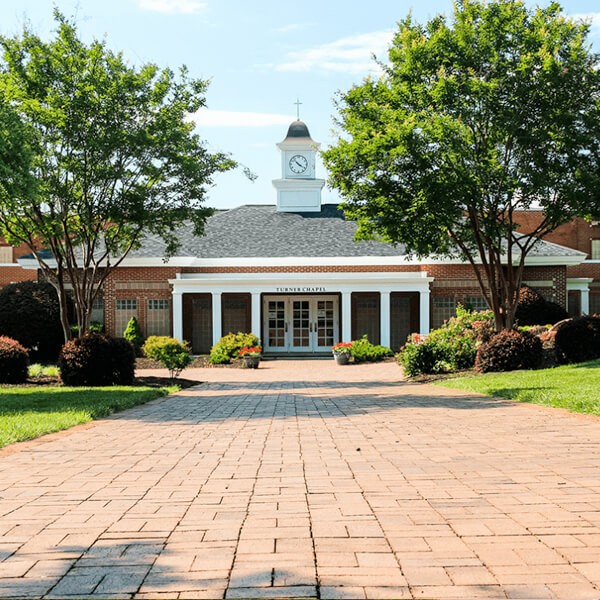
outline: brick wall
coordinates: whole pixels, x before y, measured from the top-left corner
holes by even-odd
[[[144,332],[146,328],[147,312],[147,299],[171,299],[171,290],[167,280],[175,278],[177,273],[268,273],[281,272],[292,273],[313,272],[317,273],[336,272],[358,273],[375,272],[409,272],[422,271],[435,278],[431,288],[432,296],[452,296],[459,302],[464,304],[467,298],[481,296],[480,288],[470,265],[460,265],[423,264],[419,265],[314,266],[225,267],[221,268],[213,267],[184,268],[170,267],[129,267],[119,268],[110,275],[106,282],[104,291],[105,313],[105,323],[107,331],[114,335],[123,335],[115,330],[115,303],[117,299],[136,299],[138,303],[138,319]],[[532,282],[539,281],[552,282],[551,288],[544,288],[545,292],[550,291],[554,300],[566,307],[566,267],[526,267],[523,279]]]
[[[115,307],[117,299],[136,299],[138,304],[137,317],[143,332],[146,332],[147,310],[147,299],[171,299],[171,290],[167,280],[174,278],[181,269],[174,267],[151,267],[137,268],[125,267],[114,270],[108,277],[104,286],[104,314],[106,331],[111,335],[122,336],[122,331],[115,331]]]
[[[15,263],[14,266],[0,266],[0,287],[13,283],[23,281],[34,281],[38,279],[37,271],[33,270],[25,270],[16,263],[17,259],[22,256],[30,253],[30,250],[26,246],[22,245],[18,247],[12,247],[6,244],[2,238],[0,238],[0,247],[4,248],[8,248],[12,250],[12,252],[5,252],[10,255],[10,259],[5,262],[10,263]]]
[[[26,270],[17,265],[6,267],[0,267],[0,288],[11,283],[26,281],[36,281],[38,277],[36,270]]]
[[[572,278],[582,277],[591,278],[600,281],[600,263],[583,263],[583,264],[567,268],[567,277]]]
[[[592,225],[581,218],[576,218],[569,222],[561,226],[544,237],[545,240],[571,248],[584,252],[589,255],[591,251],[590,239],[600,239],[600,226],[596,225]],[[540,223],[543,217],[541,211],[519,211],[515,213],[514,219],[519,225],[518,230],[524,233],[528,233],[534,230],[536,226]]]
[[[424,267],[428,274],[435,278],[431,288],[432,296],[453,296],[456,301],[464,304],[466,298],[473,296],[482,296],[481,291],[472,267],[465,265],[429,265]],[[528,267],[524,268],[523,280],[529,282],[541,281],[546,282],[551,281],[553,285],[549,288],[543,287],[544,291],[551,289],[552,300],[566,307],[566,266],[550,266],[548,267]]]

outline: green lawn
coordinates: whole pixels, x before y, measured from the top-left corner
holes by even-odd
[[[436,385],[467,391],[479,392],[486,395],[566,409],[575,412],[600,415],[600,359],[575,365],[567,365],[556,368],[530,371],[518,371],[496,374],[486,374],[448,379],[436,383]]]
[[[58,431],[102,417],[176,391],[178,387],[136,387],[122,386],[93,388],[50,386],[18,387],[0,387],[0,447],[16,442],[35,438],[44,434]]]

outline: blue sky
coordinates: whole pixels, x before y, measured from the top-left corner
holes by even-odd
[[[296,118],[296,97],[302,102],[300,115],[309,127],[313,139],[326,146],[333,141],[334,96],[337,90],[345,90],[375,70],[372,53],[385,60],[386,49],[397,22],[411,11],[416,20],[423,22],[440,12],[451,13],[452,0],[372,0],[357,2],[334,0],[253,0],[55,0],[0,0],[0,31],[5,35],[19,32],[26,20],[42,37],[50,36],[53,28],[52,5],[76,20],[83,39],[105,38],[111,49],[123,52],[127,60],[136,65],[148,62],[175,69],[182,64],[187,65],[192,76],[211,80],[207,95],[208,110],[196,115],[197,127],[210,148],[227,152],[258,175],[256,182],[249,182],[240,171],[220,175],[209,193],[208,204],[219,209],[246,204],[274,204],[276,195],[271,180],[280,176],[280,159],[275,144],[284,138],[289,124]],[[561,4],[569,15],[588,15],[594,23],[592,40],[596,49],[600,49],[600,5],[597,0],[567,0]],[[337,194],[325,188],[323,202],[338,202]],[[327,178],[323,166],[319,164],[317,176]]]

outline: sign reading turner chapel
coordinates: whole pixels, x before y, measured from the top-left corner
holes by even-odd
[[[278,287],[274,289],[278,293],[313,293],[326,292],[328,288],[322,287],[317,287],[304,286],[300,287]]]

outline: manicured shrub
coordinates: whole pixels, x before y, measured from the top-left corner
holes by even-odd
[[[112,338],[106,335],[97,333],[89,333],[81,337],[68,341],[62,348],[58,362],[61,373],[61,379],[66,385],[81,386],[107,386],[115,384],[131,384],[134,378],[135,354],[130,343],[122,338]]]
[[[130,385],[134,382],[135,376],[135,367],[136,353],[132,344],[126,338],[115,338],[109,337],[109,341],[112,358],[112,370],[113,376],[112,383],[116,385]]]
[[[54,362],[57,357],[64,339],[60,318],[60,311],[57,293],[50,283],[26,281],[8,285],[0,289],[0,334],[15,339],[28,349],[32,360]]]
[[[478,346],[489,339],[493,333],[493,313],[489,311],[475,312],[469,311],[459,306],[455,317],[448,320],[441,328],[431,331],[429,335],[425,336],[414,334],[409,341],[401,350],[398,356],[398,362],[404,367],[405,373],[409,376],[421,374],[435,374],[471,368],[474,364]]]
[[[137,319],[134,315],[129,321],[125,329],[122,337],[129,341],[133,346],[134,350],[137,355],[140,355],[142,346],[144,342],[144,337]]]
[[[557,362],[561,364],[582,362],[595,359],[600,357],[600,316],[585,316],[571,319],[570,319],[558,325],[555,331],[555,351]]]
[[[189,344],[186,342],[181,343],[176,339],[165,336],[150,336],[146,341],[142,349],[145,355],[149,358],[159,361],[163,366],[169,370],[171,379],[175,378],[191,363],[192,359]]]
[[[548,301],[537,291],[527,286],[522,286],[519,292],[519,300],[515,316],[516,322],[521,326],[554,324],[569,317],[566,310],[556,303]]]
[[[393,356],[393,353],[391,349],[381,345],[375,345],[370,342],[365,334],[361,339],[352,342],[350,352],[355,362],[375,362],[383,360],[384,358]]]
[[[445,373],[454,370],[452,365],[446,359],[449,353],[448,348],[444,347],[440,344],[427,342],[429,341],[425,339],[415,339],[405,345],[398,355],[398,361],[407,376],[413,376],[423,374],[430,374]]]
[[[28,370],[28,374],[29,378],[47,377],[56,378],[60,377],[60,372],[57,366],[53,365],[43,365],[38,363],[34,363],[29,365]]]
[[[25,347],[16,340],[5,336],[0,336],[0,383],[22,383],[26,381],[28,376],[28,368],[29,360],[28,353]]]
[[[476,358],[475,367],[479,372],[487,372],[510,371],[520,369],[535,369],[541,365],[543,357],[541,340],[532,334],[515,330],[497,332],[490,340],[479,347]]]
[[[240,350],[245,347],[261,346],[260,339],[252,333],[247,333],[240,332],[236,333],[230,333],[224,336],[212,347],[209,358],[210,364],[226,364],[230,363],[232,359],[237,358]]]

